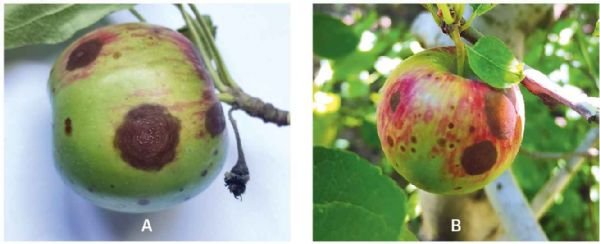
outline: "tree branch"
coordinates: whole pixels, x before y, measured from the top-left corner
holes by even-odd
[[[569,159],[565,167],[563,168],[549,180],[545,184],[532,200],[532,208],[537,219],[541,218],[550,206],[552,205],[554,197],[562,192],[571,179],[583,164],[585,157],[579,155],[575,155]],[[598,144],[599,132],[598,128],[591,128],[588,132],[585,138],[576,149],[576,153],[584,153],[594,146]]]
[[[490,202],[496,211],[499,218],[505,230],[508,237],[513,240],[524,241],[547,241],[547,238],[541,227],[537,222],[533,213],[524,195],[515,180],[510,169],[507,170],[493,182],[485,186],[485,191]]]
[[[539,97],[547,105],[551,106],[559,103],[567,106],[581,115],[589,122],[599,123],[600,99],[589,97],[585,94],[581,93],[573,93],[568,91],[552,81],[545,75],[539,71],[525,65],[524,71],[525,77],[522,83],[531,93]],[[471,27],[461,33],[461,36],[471,43],[474,43],[483,36],[481,33],[472,27]]]
[[[234,99],[232,102],[224,101],[232,106],[237,107],[244,111],[249,115],[255,117],[261,118],[266,123],[268,122],[273,123],[279,126],[289,125],[290,121],[289,112],[284,110],[279,109],[275,107],[271,103],[267,103],[256,97],[251,96],[241,90],[241,88],[231,88],[227,93],[231,94]]]
[[[522,148],[518,152],[526,156],[537,159],[558,159],[571,157],[575,156],[586,157],[593,157],[598,156],[598,151],[596,150],[590,150],[591,148],[587,150],[584,152],[545,152],[529,151]]]

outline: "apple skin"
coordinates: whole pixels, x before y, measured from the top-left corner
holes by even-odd
[[[175,31],[160,26],[138,23],[105,26],[86,34],[69,45],[56,60],[50,75],[49,86],[53,110],[53,133],[55,165],[62,178],[75,192],[101,207],[117,211],[134,213],[158,211],[185,201],[198,194],[212,182],[223,167],[227,142],[224,114],[220,102],[215,95],[213,84],[195,48],[189,40]]]
[[[511,165],[517,154],[522,141],[525,120],[523,97],[517,85],[504,89],[495,89],[481,81],[466,78],[455,75],[451,70],[457,65],[454,47],[444,47],[422,51],[403,61],[390,75],[380,92],[381,98],[377,110],[377,126],[382,148],[389,162],[400,175],[419,188],[432,193],[441,194],[464,194],[480,189],[498,176]]]

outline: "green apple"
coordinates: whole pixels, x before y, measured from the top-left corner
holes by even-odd
[[[100,207],[123,212],[147,212],[160,210],[189,199],[205,189],[216,177],[223,165],[227,142],[226,123],[221,105],[215,94],[213,83],[193,44],[178,32],[159,26],[137,23],[108,26],[94,30],[75,41],[65,49],[55,62],[50,75],[49,84],[52,99],[54,151],[56,167],[67,184],[79,194]]]
[[[523,97],[517,85],[504,89],[495,89],[481,81],[456,75],[453,70],[456,66],[456,57],[454,48],[435,48],[418,53],[403,61],[391,74],[380,92],[381,98],[377,111],[377,126],[382,148],[389,162],[397,172],[417,187],[429,192],[441,194],[457,194],[468,193],[480,189],[498,176],[512,164],[521,144],[525,121]]]

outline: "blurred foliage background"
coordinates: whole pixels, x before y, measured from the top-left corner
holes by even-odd
[[[417,233],[420,226],[420,209],[418,205],[418,192],[389,166],[381,150],[375,122],[376,103],[379,99],[378,91],[393,68],[410,56],[423,50],[420,41],[410,33],[410,26],[415,17],[425,9],[419,5],[324,5],[315,5],[313,19],[314,23],[313,128],[314,145],[351,151],[378,166],[402,188],[406,191],[408,199],[407,224],[413,233]],[[551,80],[571,91],[582,91],[589,96],[598,97],[598,37],[593,35],[598,17],[598,5],[569,5],[557,16],[530,33],[526,39],[524,63],[548,75]],[[531,200],[545,182],[566,164],[565,158],[549,158],[539,157],[540,152],[573,152],[592,125],[573,110],[561,105],[546,106],[540,99],[521,87],[526,105],[526,126],[521,150],[512,167],[516,178],[527,198]],[[598,240],[598,209],[600,170],[597,156],[593,156],[588,158],[562,194],[554,200],[553,207],[541,218],[540,223],[550,240]],[[598,150],[591,148],[589,154],[597,155]],[[318,33],[330,33],[325,36]]]

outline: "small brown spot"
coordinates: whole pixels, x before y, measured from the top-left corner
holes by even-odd
[[[469,131],[470,133],[474,133],[475,131],[475,127],[471,126],[470,125]]]
[[[387,139],[386,137],[388,145],[393,146],[394,144],[394,142],[392,138],[393,137],[387,136]]]
[[[404,146],[400,146],[401,151],[403,152],[407,151],[406,150]]]
[[[189,196],[188,196],[184,198],[184,201],[186,201],[192,198]]]
[[[225,118],[223,114],[223,110],[221,106],[220,102],[215,102],[209,109],[206,113],[206,117],[205,124],[207,130],[211,135],[213,137],[220,135],[224,130],[225,128]]]
[[[204,177],[207,175],[207,170],[206,169],[202,171],[201,176]]]
[[[161,28],[157,27],[153,27],[155,28],[152,28],[152,33],[156,35],[160,34],[161,32]]]
[[[110,188],[114,188],[116,187],[112,184],[111,183]]]
[[[443,147],[444,145],[445,147],[446,140],[443,138],[441,138],[437,140],[437,143],[438,145]]]
[[[453,106],[452,104],[450,108],[452,109],[450,110],[452,110],[456,109],[455,108],[454,104]]]
[[[87,189],[90,193],[94,193],[95,191],[94,187],[88,187]]]
[[[70,71],[79,68],[84,67],[92,63],[96,59],[102,48],[103,44],[100,40],[94,39],[83,43],[73,50],[69,56],[67,63],[66,69]]]
[[[179,192],[183,192],[184,190],[184,188],[180,188],[179,191]]]
[[[413,148],[411,148],[411,152],[414,153],[416,152],[416,150],[413,146]]]
[[[113,53],[112,57],[115,59],[119,59],[121,57],[121,53],[117,51],[118,52]]]
[[[461,157],[461,164],[466,173],[470,175],[475,175],[482,174],[486,172],[492,168],[496,161],[497,157],[497,151],[494,145],[491,141],[487,140],[472,145],[466,148],[463,153]]]
[[[485,109],[487,120],[488,125],[493,135],[500,139],[506,139],[512,137],[514,130],[517,116],[515,108],[511,101],[502,93],[495,91],[489,91],[485,96]]]
[[[415,136],[411,136],[411,142],[413,143],[417,143],[417,140]]]
[[[216,150],[213,150],[213,155],[215,155],[215,157],[218,153],[218,149],[214,149]]]
[[[463,188],[460,186],[456,187],[455,186],[454,190],[460,190]]]
[[[179,135],[181,127],[178,119],[170,114],[166,108],[160,105],[144,104],[129,111],[126,116],[123,122],[117,130],[115,135],[114,144],[121,154],[121,158],[134,168],[149,171],[155,171],[159,170],[168,163],[172,162],[176,154],[176,150],[179,140]]]
[[[396,111],[397,109],[397,107],[400,101],[400,93],[399,91],[395,91],[390,97],[389,101],[389,105],[392,111]]]
[[[144,206],[149,204],[151,202],[147,199],[139,199],[137,203],[138,203],[138,205]]]
[[[450,150],[451,149],[454,148],[454,144],[452,143],[450,144],[449,145]]]
[[[503,186],[501,185],[503,184],[499,183],[496,185],[496,188],[499,192],[501,190]]]
[[[65,128],[65,132],[67,136],[70,136],[72,133],[72,123],[70,118],[68,116],[67,119],[66,118],[64,122]]]
[[[454,128],[454,124],[453,123],[449,123],[448,126],[449,129],[453,129]]]

